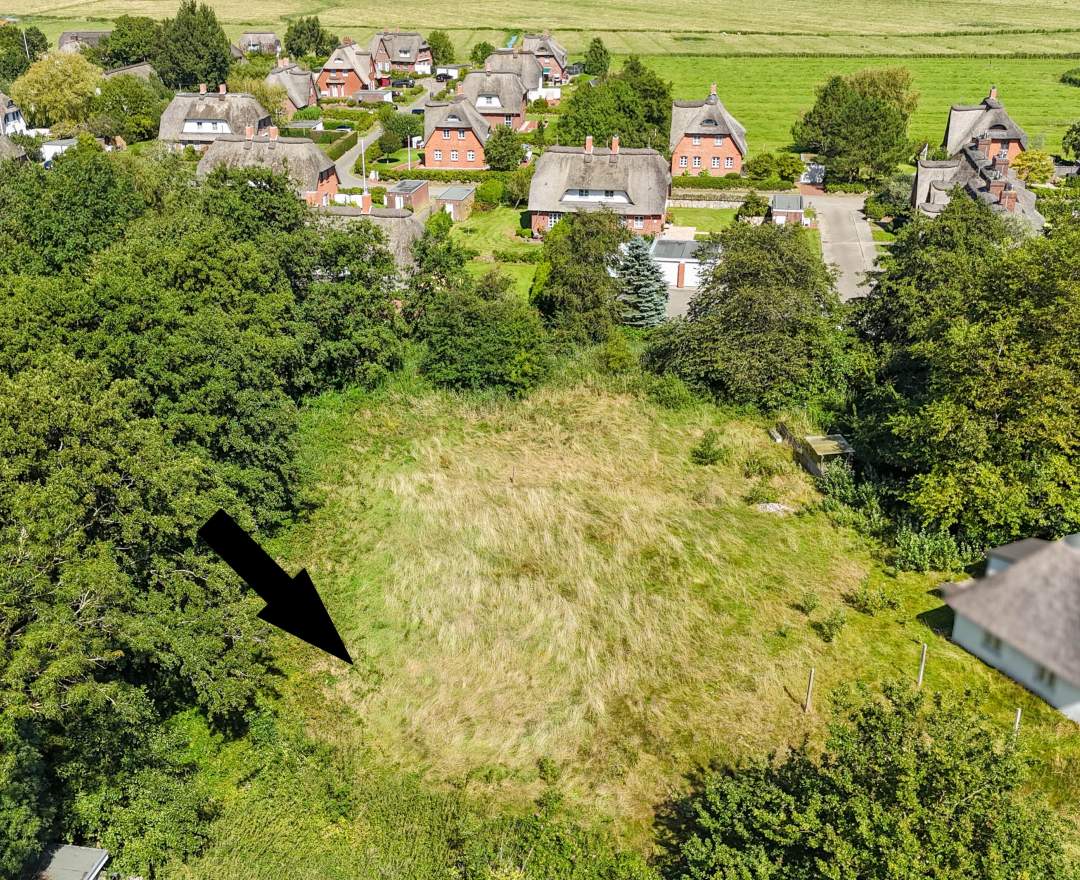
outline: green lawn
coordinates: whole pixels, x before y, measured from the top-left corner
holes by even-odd
[[[515,232],[527,222],[527,216],[523,209],[501,206],[488,211],[474,210],[471,216],[463,222],[454,225],[452,235],[464,246],[476,251],[483,256],[490,256],[495,250],[525,252],[530,251],[538,246],[522,239]]]
[[[466,269],[475,277],[479,277],[494,269],[510,277],[514,283],[513,288],[516,294],[527,300],[535,275],[536,265],[527,263],[497,262],[475,259],[467,264]]]
[[[672,222],[677,225],[697,227],[698,233],[705,233],[718,232],[733,223],[737,209],[733,208],[699,208],[675,207],[668,212],[672,215]]]
[[[850,72],[863,67],[903,64],[911,71],[921,98],[910,127],[911,137],[937,144],[941,141],[951,103],[979,102],[996,83],[1000,98],[1015,120],[1028,132],[1033,144],[1057,150],[1065,127],[1080,118],[1080,90],[1057,82],[1061,72],[1077,64],[1076,59],[993,59],[777,58],[769,59],[724,57],[700,58],[650,56],[645,61],[673,84],[676,99],[701,98],[708,94],[710,82],[717,82],[721,100],[747,128],[751,153],[785,148],[791,144],[790,127],[800,113],[813,104],[815,87],[833,74]]]

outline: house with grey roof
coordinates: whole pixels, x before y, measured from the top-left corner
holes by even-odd
[[[608,210],[620,216],[630,232],[640,235],[655,235],[662,232],[671,180],[667,162],[661,154],[651,149],[622,149],[617,136],[612,138],[610,148],[595,148],[590,135],[583,147],[551,146],[538,157],[530,188],[528,206],[534,235],[542,235],[568,213]]]
[[[352,97],[362,90],[373,90],[379,83],[374,59],[370,51],[362,49],[347,38],[330,55],[316,78],[318,93],[321,97]]]
[[[1071,535],[1060,541],[1028,539],[993,550],[989,553],[984,577],[944,586],[945,603],[954,611],[953,641],[1045,700],[1073,720],[1080,721],[1080,539],[1080,535]]]
[[[109,858],[109,854],[105,849],[71,845],[59,845],[48,848],[38,867],[32,876],[33,880],[98,880]]]
[[[274,69],[269,72],[265,80],[268,85],[284,88],[283,110],[287,119],[291,119],[297,111],[318,104],[319,91],[315,74],[303,66],[290,62],[288,58],[281,58]]]
[[[998,99],[996,88],[992,87],[988,96],[977,105],[954,105],[950,111],[942,146],[948,158],[941,160],[919,159],[911,195],[912,205],[923,215],[933,218],[941,213],[957,190],[985,204],[996,213],[1021,219],[1034,231],[1042,230],[1045,220],[1036,208],[1036,198],[1011,167],[1013,160],[1028,147],[1028,136],[1011,118]]]
[[[523,51],[533,53],[541,62],[545,81],[555,84],[565,83],[568,79],[566,72],[568,57],[567,50],[547,32],[540,34],[523,34],[520,44]]]
[[[423,75],[430,75],[432,71],[433,58],[431,50],[426,40],[420,33],[412,31],[384,30],[374,35],[369,46],[369,52],[374,60],[376,71],[382,85],[388,84],[395,72]]]
[[[347,229],[356,223],[369,222],[381,231],[385,237],[387,245],[399,270],[407,270],[414,264],[413,245],[424,234],[424,224],[409,210],[373,206],[371,194],[364,192],[360,206],[333,205],[319,210],[317,216],[325,225],[340,229]]]
[[[669,288],[674,290],[689,289],[696,290],[701,284],[701,260],[698,254],[703,242],[692,239],[680,239],[656,237],[650,249],[651,256],[660,268]]]
[[[0,134],[0,162],[11,160],[22,161],[26,160],[26,151],[22,146],[17,144],[4,134]]]
[[[423,166],[429,168],[456,169],[482,169],[486,167],[484,148],[491,133],[491,126],[464,94],[458,94],[449,101],[429,101],[424,108],[424,141]]]
[[[0,91],[0,135],[9,136],[13,134],[26,134],[27,126],[21,110],[12,98]]]
[[[281,52],[282,44],[277,35],[272,32],[245,32],[240,37],[236,44],[244,53],[256,53],[272,55],[277,55]]]
[[[512,72],[496,72],[488,68],[465,76],[458,84],[458,94],[463,94],[492,127],[504,125],[518,131],[524,121],[527,99],[527,89],[520,76]]]
[[[112,30],[84,30],[82,31],[65,31],[58,37],[58,49],[63,52],[77,52],[87,48],[96,48],[111,35]]]
[[[791,194],[777,193],[770,196],[767,220],[776,225],[793,225],[800,226],[809,224],[805,212],[805,198],[800,194]]]
[[[673,101],[669,142],[672,175],[721,176],[740,173],[747,153],[746,130],[730,113],[717,96],[716,84],[712,83],[708,98],[701,101]]]
[[[520,77],[525,88],[528,103],[542,98],[552,103],[561,99],[561,88],[557,85],[545,85],[543,64],[534,53],[525,51],[519,47],[499,49],[485,59],[485,70],[497,73],[512,73]]]
[[[335,164],[314,142],[306,138],[280,137],[276,127],[270,127],[265,135],[258,135],[250,125],[243,135],[221,135],[209,145],[197,166],[197,176],[204,177],[221,167],[232,169],[261,167],[287,175],[296,187],[298,195],[312,205],[328,206],[338,192],[339,180]]]
[[[156,70],[148,61],[144,61],[107,70],[103,74],[103,79],[110,79],[118,76],[131,75],[148,81],[159,77]]]
[[[223,83],[216,92],[208,93],[204,84],[198,93],[180,93],[175,96],[162,115],[159,128],[159,139],[167,144],[204,148],[221,136],[243,134],[251,126],[258,135],[270,127],[270,115],[250,93],[229,93]]]

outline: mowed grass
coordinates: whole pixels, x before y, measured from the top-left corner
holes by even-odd
[[[500,206],[490,210],[482,211],[475,208],[469,218],[453,225],[452,230],[452,237],[465,247],[476,251],[483,256],[489,256],[495,251],[531,252],[539,246],[523,239],[515,233],[520,228],[527,228],[528,214],[521,208],[513,208],[506,206]]]
[[[1066,127],[1080,118],[1080,89],[1059,83],[1060,74],[1077,62],[1067,59],[794,58],[688,58],[657,55],[643,59],[672,85],[676,99],[701,99],[708,94],[710,83],[716,82],[721,100],[747,129],[750,153],[781,149],[791,145],[790,127],[797,117],[813,104],[816,87],[832,75],[847,73],[866,67],[902,65],[911,71],[921,100],[909,126],[910,137],[936,145],[941,142],[951,103],[976,103],[986,96],[991,85],[997,85],[1000,101],[1031,138],[1032,145],[1057,150]]]
[[[825,711],[801,712],[808,669],[817,669],[818,707],[835,685],[915,677],[921,642],[930,643],[927,688],[976,688],[988,721],[1007,730],[1017,706],[1024,707],[1023,742],[1039,760],[1038,785],[1072,816],[1080,790],[1080,736],[1075,725],[946,640],[949,619],[932,590],[940,578],[894,572],[878,561],[877,548],[816,509],[817,495],[809,480],[766,435],[767,422],[701,404],[675,411],[660,408],[626,386],[579,367],[518,403],[434,392],[408,377],[378,395],[328,396],[306,412],[301,440],[317,510],[272,548],[290,569],[308,568],[358,664],[348,669],[281,638],[294,701],[313,733],[335,749],[351,749],[358,734],[383,759],[418,772],[434,785],[453,784],[510,806],[537,795],[537,760],[550,757],[562,770],[562,787],[587,816],[610,817],[629,843],[648,848],[654,807],[683,786],[685,773],[713,757],[734,761],[821,733]],[[880,585],[899,600],[899,608],[870,617],[845,607],[845,596],[862,584]],[[727,456],[708,468],[690,463],[689,451],[708,427],[719,430]],[[848,622],[835,642],[826,645],[812,624],[841,609]],[[750,498],[772,497],[793,508],[785,517],[760,511]],[[809,592],[820,604],[810,617],[796,609]]]
[[[701,208],[673,207],[668,210],[672,217],[672,221],[675,225],[696,227],[698,233],[705,233],[718,232],[734,223],[737,208]]]

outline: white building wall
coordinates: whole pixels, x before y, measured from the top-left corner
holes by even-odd
[[[1039,696],[1071,719],[1080,722],[1080,688],[1058,678],[1051,687],[1038,680],[1039,664],[1006,643],[1001,644],[1000,650],[996,651],[986,642],[986,632],[982,627],[958,613],[953,626],[952,638],[954,642]]]
[[[27,133],[27,126],[20,110],[16,108],[8,111],[4,114],[0,130],[5,135],[9,136],[13,134],[23,134]]]

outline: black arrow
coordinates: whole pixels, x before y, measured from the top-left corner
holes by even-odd
[[[219,509],[198,531],[198,535],[267,603],[258,615],[261,619],[350,664],[353,662],[306,570],[301,570],[293,579],[223,510]]]

